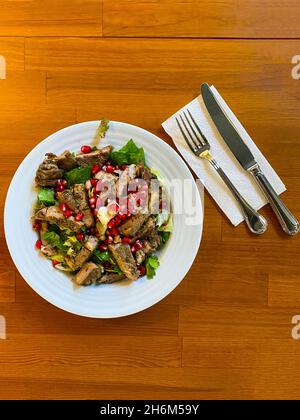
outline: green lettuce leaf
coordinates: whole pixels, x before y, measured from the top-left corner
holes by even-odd
[[[171,233],[172,232],[169,232],[159,231],[160,243],[159,249],[162,249],[168,241],[170,237]]]
[[[144,149],[137,146],[132,139],[130,140],[129,140],[127,144],[117,151],[112,151],[110,155],[110,160],[111,160],[113,164],[117,165],[130,164],[136,164],[141,163],[145,165],[145,158]]]
[[[156,271],[160,264],[158,259],[157,256],[153,255],[147,257],[146,260],[145,264],[147,277],[148,279],[152,279],[154,276],[156,272]]]
[[[93,254],[92,259],[93,262],[100,264],[104,262],[109,261],[111,260],[111,256],[108,251],[104,251],[102,252],[96,249]]]
[[[91,173],[92,165],[87,165],[85,166],[81,166],[73,169],[65,173],[65,177],[68,182],[69,185],[80,184],[85,184],[86,181],[91,177]]]
[[[53,232],[46,232],[42,234],[42,239],[44,240],[50,245],[56,248],[62,252],[66,252],[67,250],[63,243],[63,242],[60,237],[57,233],[52,231]]]
[[[54,189],[44,188],[43,188],[39,190],[38,194],[38,198],[39,202],[45,206],[49,206],[54,205],[56,201],[54,195]]]

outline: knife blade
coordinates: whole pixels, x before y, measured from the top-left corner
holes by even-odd
[[[299,232],[300,226],[297,220],[285,205],[265,176],[250,150],[241,137],[230,119],[222,108],[210,87],[207,83],[201,84],[201,92],[204,103],[210,116],[222,137],[242,167],[252,175],[267,198],[285,233],[290,235],[294,235]]]

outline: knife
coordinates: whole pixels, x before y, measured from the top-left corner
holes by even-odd
[[[296,235],[299,231],[299,223],[283,202],[274,189],[262,171],[259,165],[256,161],[252,153],[239,134],[230,119],[222,108],[208,84],[205,83],[201,85],[201,94],[206,107],[214,123],[224,140],[243,168],[252,175],[267,198],[283,229],[288,235]]]

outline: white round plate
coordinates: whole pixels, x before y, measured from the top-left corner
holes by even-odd
[[[119,149],[131,138],[145,150],[146,161],[150,167],[156,168],[166,180],[179,179],[191,179],[193,204],[198,210],[199,223],[195,226],[188,225],[188,216],[183,214],[174,214],[174,230],[167,245],[160,255],[160,266],[152,281],[144,277],[134,282],[117,283],[110,285],[94,286],[75,288],[67,275],[53,268],[49,260],[38,253],[34,246],[37,236],[31,225],[32,206],[36,199],[36,193],[34,189],[34,178],[37,167],[47,152],[59,154],[66,150],[78,151],[82,145],[91,143],[100,122],[92,121],[68,127],[50,136],[35,147],[22,162],[15,174],[10,185],[6,200],[4,216],[6,241],[12,258],[21,275],[38,294],[54,305],[69,312],[86,317],[103,318],[121,317],[141,311],[157,303],[171,292],[185,276],[192,264],[199,248],[202,233],[203,211],[199,191],[188,168],[179,155],[168,145],[156,136],[147,131],[132,125],[118,122],[112,122],[102,145],[110,144]],[[176,204],[176,196],[172,203],[173,209]]]

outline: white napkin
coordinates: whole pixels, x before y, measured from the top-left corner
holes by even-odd
[[[208,161],[196,157],[187,146],[177,125],[175,118],[180,112],[188,108],[192,114],[210,143],[213,156],[239,191],[256,211],[265,205],[267,201],[251,175],[244,170],[236,159],[219,133],[209,115],[204,103],[201,94],[162,124],[163,128],[172,138],[177,148],[187,162],[201,181],[207,190],[235,227],[244,220],[244,218],[238,204],[228,188],[224,183],[218,174]],[[286,190],[285,186],[279,177],[255,144],[241,124],[216,89],[212,86],[213,91],[220,104],[251,151],[262,170],[277,193],[280,194]]]

